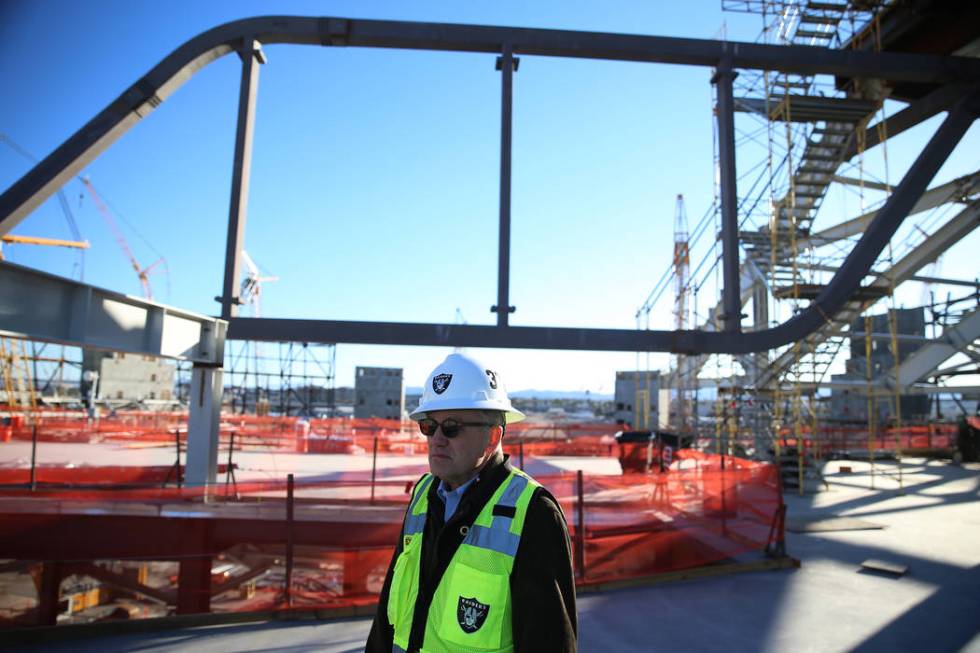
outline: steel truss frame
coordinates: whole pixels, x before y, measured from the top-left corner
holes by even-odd
[[[232,22],[211,29],[179,47],[0,196],[0,236],[7,232],[199,70],[227,53],[237,52],[243,60],[221,317],[229,321],[228,338],[249,340],[620,351],[665,351],[688,354],[756,352],[774,348],[802,339],[828,320],[858,288],[880,253],[980,111],[980,61],[971,58],[836,50],[721,41],[570,31],[334,18],[265,16]],[[252,134],[259,64],[266,62],[260,45],[280,43],[342,47],[374,47],[488,53],[498,55],[497,67],[502,73],[502,103],[499,264],[496,326],[255,318],[237,318],[237,274],[246,218]],[[512,78],[520,54],[714,67],[718,87],[719,157],[721,164],[723,267],[723,330],[716,332],[509,326],[509,279],[510,231],[510,142]],[[736,69],[760,69],[802,74],[824,74],[934,84],[938,95],[915,109],[932,115],[952,105],[947,117],[830,282],[807,308],[777,327],[742,334],[741,330],[732,83]]]

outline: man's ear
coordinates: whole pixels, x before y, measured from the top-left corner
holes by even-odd
[[[489,448],[493,449],[497,447],[502,440],[504,429],[501,425],[495,425],[490,427],[490,439]]]

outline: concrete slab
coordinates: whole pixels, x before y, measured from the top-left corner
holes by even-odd
[[[875,490],[871,490],[870,463],[853,461],[851,474],[828,474],[829,490],[803,496],[787,495],[788,515],[794,519],[837,518],[868,519],[887,528],[876,530],[826,531],[787,535],[788,552],[803,562],[801,569],[753,573],[580,596],[580,651],[601,653],[661,650],[717,651],[727,653],[766,651],[957,651],[980,652],[980,464],[957,465],[914,458],[903,463],[900,489],[897,463],[875,462]],[[18,650],[75,653],[210,651],[344,652],[361,650],[371,623],[366,618],[334,621],[235,625],[20,646]],[[860,573],[861,563],[871,557],[909,565],[909,573],[899,578]]]

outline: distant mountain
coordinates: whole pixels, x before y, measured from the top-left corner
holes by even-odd
[[[512,397],[527,399],[535,398],[538,399],[558,399],[581,400],[603,401],[612,400],[614,395],[608,394],[591,393],[582,391],[561,391],[528,389],[507,393]],[[405,391],[405,395],[421,395],[423,390],[421,386],[406,386]]]

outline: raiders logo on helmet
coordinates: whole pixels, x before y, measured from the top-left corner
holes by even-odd
[[[453,374],[439,374],[432,378],[432,389],[437,394],[441,394],[447,390],[452,379]]]
[[[489,612],[490,606],[480,602],[475,598],[465,598],[460,596],[458,600],[457,613],[458,624],[465,633],[472,633],[478,630],[484,623]]]

